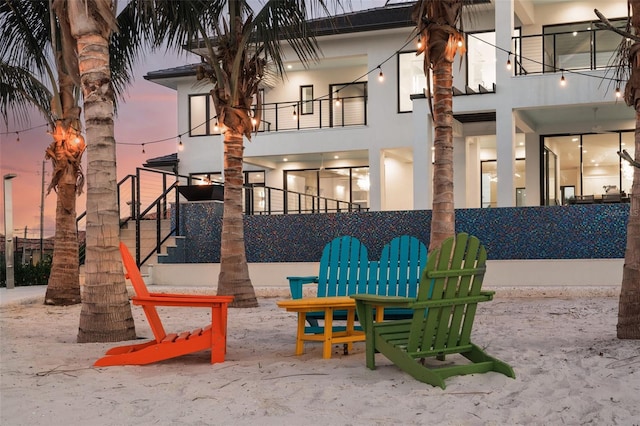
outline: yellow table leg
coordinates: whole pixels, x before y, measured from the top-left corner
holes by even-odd
[[[347,322],[346,327],[347,335],[350,336],[354,334],[355,313],[355,309],[348,309],[347,314]],[[353,343],[354,342],[349,341],[346,345],[346,354],[350,353],[352,351]]]
[[[323,349],[323,358],[327,359],[331,358],[333,328],[332,324],[333,316],[333,308],[327,307],[325,310],[325,316]]]
[[[302,355],[304,351],[304,345],[303,338],[305,330],[306,312],[298,312],[298,326],[297,330],[296,349],[296,355]]]

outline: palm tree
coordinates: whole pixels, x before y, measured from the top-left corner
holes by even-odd
[[[313,13],[314,6],[329,16],[327,1],[281,0],[268,0],[256,14],[245,0],[215,0],[210,2],[186,1],[182,2],[156,1],[153,10],[157,17],[159,30],[167,37],[170,45],[179,46],[186,43],[193,48],[199,48],[203,63],[197,69],[198,80],[208,80],[213,86],[210,93],[215,106],[218,123],[224,126],[224,203],[221,242],[221,262],[218,283],[218,294],[235,296],[233,307],[251,307],[258,305],[249,275],[244,242],[242,202],[244,136],[250,141],[252,132],[259,124],[261,115],[259,93],[259,86],[269,69],[281,77],[284,73],[284,64],[281,41],[287,41],[303,64],[318,58],[318,47],[307,26],[308,12]]]
[[[617,29],[600,13],[596,10],[597,15],[603,23],[602,27],[619,33],[622,37],[617,53],[616,81],[627,81],[624,93],[624,99],[627,105],[634,108],[636,112],[635,152],[635,160],[624,150],[621,157],[635,166],[630,198],[630,211],[627,226],[627,238],[619,304],[617,331],[617,337],[621,339],[640,339],[640,36],[640,0],[628,0],[629,19],[626,31]]]
[[[26,120],[29,105],[36,107],[48,121],[53,140],[46,150],[45,158],[51,160],[53,171],[48,193],[53,189],[57,192],[56,225],[52,266],[45,298],[45,304],[67,305],[80,303],[78,242],[76,224],[76,196],[82,192],[84,177],[80,166],[85,147],[81,132],[80,112],[77,86],[78,76],[77,63],[73,54],[75,43],[60,27],[50,13],[49,4],[45,1],[24,2],[4,0],[0,5],[1,36],[4,41],[0,47],[0,112],[6,121],[10,107],[22,121]]]
[[[133,319],[118,249],[119,239],[119,213],[117,196],[116,163],[114,128],[115,95],[110,72],[109,45],[111,34],[117,27],[114,5],[111,0],[87,0],[81,1],[53,0],[53,9],[60,24],[75,41],[88,144],[87,201],[87,240],[85,274],[85,281],[79,325],[78,342],[89,342],[130,340],[136,337]]]
[[[6,121],[10,110],[22,122],[28,122],[29,107],[35,107],[47,120],[51,128],[52,142],[46,150],[45,157],[52,161],[53,171],[49,190],[54,189],[57,193],[56,226],[52,267],[45,298],[47,304],[65,305],[80,303],[79,265],[76,220],[76,195],[82,191],[84,178],[81,167],[82,156],[86,146],[82,137],[78,63],[76,55],[76,43],[62,20],[55,19],[52,9],[52,2],[45,0],[34,1],[0,0],[0,36],[3,41],[0,45],[0,113]],[[123,93],[126,86],[131,80],[133,64],[140,49],[147,45],[143,36],[148,32],[143,24],[135,19],[135,3],[131,3],[118,16],[118,25],[128,33],[135,33],[131,27],[139,29],[135,36],[112,36],[111,43],[116,48],[110,50],[112,80],[117,93]],[[64,2],[56,2],[56,7],[63,7]]]
[[[453,130],[452,93],[453,79],[452,66],[456,53],[464,54],[464,36],[456,29],[461,20],[463,0],[420,0],[415,6],[412,17],[416,24],[416,30],[422,42],[417,54],[424,53],[424,71],[427,78],[427,91],[431,86],[431,73],[433,81],[433,102],[429,99],[435,132],[434,142],[433,203],[429,251],[440,246],[445,239],[455,234],[455,221],[453,177]]]

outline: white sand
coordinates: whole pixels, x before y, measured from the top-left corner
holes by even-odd
[[[481,304],[476,319],[473,340],[489,353],[513,365],[517,376],[515,380],[494,372],[449,378],[446,391],[418,382],[377,354],[378,370],[370,371],[364,365],[364,343],[356,343],[351,354],[342,355],[342,346],[335,346],[332,360],[322,360],[320,343],[306,343],[304,356],[294,356],[295,315],[276,307],[276,298],[260,298],[260,308],[230,310],[227,362],[210,365],[208,351],[146,366],[92,368],[92,363],[114,344],[75,344],[80,307],[49,307],[38,304],[3,306],[0,311],[1,325],[0,425],[274,425],[298,423],[308,425],[395,425],[399,424],[476,425],[566,425],[640,425],[640,342],[616,339],[617,297],[567,298],[563,299],[499,297],[492,302]],[[207,323],[208,310],[165,308],[160,312],[168,332],[196,328]],[[152,336],[140,307],[133,307],[138,336]]]

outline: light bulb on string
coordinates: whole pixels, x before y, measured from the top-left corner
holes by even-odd
[[[181,139],[181,135],[178,136],[179,140],[178,147],[178,151],[180,151],[180,152],[184,150],[184,146]]]
[[[564,71],[563,69],[562,74],[560,81],[560,85],[563,87],[566,86],[566,80],[564,75]]]
[[[382,71],[381,66],[378,66],[378,68],[380,71],[378,76],[378,80],[381,82],[385,81],[384,80],[384,75]]]
[[[620,87],[620,83],[621,82],[617,81],[617,85],[615,91],[615,97],[617,98],[621,98],[622,94],[621,93]]]
[[[508,55],[508,59],[506,65],[507,70],[511,71],[510,70],[512,69],[512,65],[510,59],[511,56],[511,52],[509,52]]]
[[[19,144],[20,140],[19,132],[16,131],[16,137],[17,135],[16,142],[18,142]]]
[[[417,39],[417,48],[420,49],[422,48],[422,40],[420,36]]]
[[[145,145],[143,142],[142,147],[142,153],[144,154],[146,153],[145,149]]]
[[[295,106],[291,107],[293,108],[293,112],[292,116],[294,120],[297,120],[298,116],[297,118],[297,114],[296,107]]]
[[[335,106],[339,107],[341,104],[341,100],[339,95],[337,91],[336,94],[337,95],[335,101]]]
[[[219,125],[218,121],[216,121],[214,127],[214,132],[219,132]]]

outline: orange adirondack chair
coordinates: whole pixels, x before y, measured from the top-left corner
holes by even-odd
[[[211,363],[224,362],[226,350],[226,333],[227,311],[228,304],[233,301],[233,296],[218,296],[158,293],[149,293],[135,262],[126,246],[120,242],[120,250],[126,271],[125,276],[132,282],[136,295],[132,300],[133,304],[142,306],[156,340],[143,343],[116,347],[107,351],[105,356],[96,361],[94,366],[133,365],[143,365],[204,350],[211,349]],[[201,329],[179,333],[166,334],[156,308],[158,306],[190,307],[211,308],[211,324]]]

